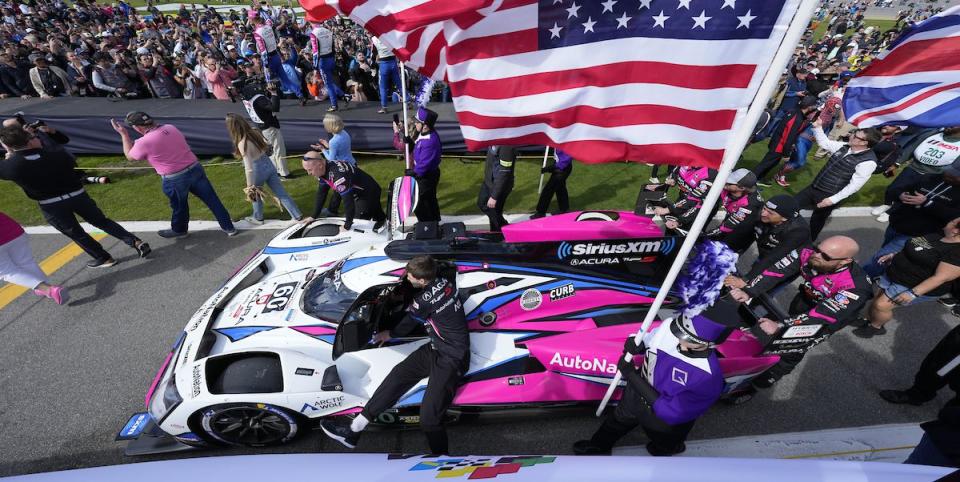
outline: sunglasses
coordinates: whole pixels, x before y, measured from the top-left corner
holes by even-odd
[[[813,248],[816,253],[819,254],[821,258],[825,261],[829,262],[841,260],[847,258],[839,257],[832,257],[823,251],[818,246]]]

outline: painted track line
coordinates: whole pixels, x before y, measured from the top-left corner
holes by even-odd
[[[75,258],[84,252],[76,243],[71,242],[43,260],[39,265],[46,275],[50,275],[63,267]],[[0,288],[0,309],[2,309],[29,290],[29,289],[22,286],[8,283]],[[105,233],[95,233],[91,236],[98,241],[108,236]]]

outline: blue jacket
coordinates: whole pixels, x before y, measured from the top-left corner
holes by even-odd
[[[338,133],[333,135],[329,141],[329,148],[322,151],[323,154],[328,161],[341,161],[356,165],[356,161],[352,154],[351,145],[351,138],[347,131],[343,130]]]

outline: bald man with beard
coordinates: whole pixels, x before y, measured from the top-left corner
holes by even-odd
[[[859,244],[848,236],[832,236],[814,245],[795,250],[765,269],[742,288],[730,290],[732,297],[739,302],[745,302],[773,288],[785,279],[800,276],[802,281],[797,294],[790,303],[787,319],[778,321],[767,318],[759,319],[759,328],[768,335],[775,337],[791,327],[801,325],[816,326],[816,338],[803,352],[781,354],[779,362],[751,382],[754,388],[767,388],[792,371],[810,349],[858,318],[860,313],[872,296],[871,282],[854,259],[859,251]]]

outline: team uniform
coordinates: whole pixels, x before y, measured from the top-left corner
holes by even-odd
[[[262,64],[264,67],[264,74],[268,82],[283,79],[284,83],[294,89],[294,93],[297,97],[302,99],[303,95],[299,85],[299,81],[295,79],[290,79],[285,72],[283,66],[283,62],[278,48],[279,42],[271,21],[269,19],[254,30],[253,35],[257,49],[261,57]]]
[[[684,166],[675,170],[672,176],[676,181],[675,186],[681,191],[677,201],[667,206],[670,212],[664,219],[677,221],[681,230],[688,230],[702,207],[704,199],[712,186],[718,171],[704,167],[692,167]]]
[[[326,161],[326,174],[320,179],[313,217],[320,217],[329,191],[333,189],[343,199],[345,220],[344,228],[349,230],[352,226],[354,217],[373,220],[379,225],[385,221],[386,217],[380,204],[381,188],[371,176],[352,164],[340,161]]]
[[[733,197],[731,193],[725,190],[721,194],[721,202],[726,216],[718,227],[707,233],[707,237],[724,243],[734,251],[741,254],[747,250],[753,242],[756,236],[755,226],[759,221],[761,211],[763,207],[763,201],[758,192],[747,192],[739,197]]]
[[[511,146],[490,146],[488,150],[485,165],[484,176],[477,199],[478,208],[488,217],[491,231],[500,232],[503,226],[508,224],[503,215],[505,202],[514,187],[514,171],[517,154],[516,148]],[[496,206],[492,209],[487,206],[487,201],[493,197],[496,201]]]
[[[546,214],[548,208],[552,198],[556,193],[558,208],[558,212],[563,213],[569,211],[569,197],[566,184],[567,179],[572,171],[572,157],[568,154],[561,150],[555,148],[555,162],[553,166],[542,169],[542,173],[550,172],[550,176],[544,185],[543,190],[540,194],[535,213],[539,217]]]
[[[310,40],[313,53],[313,66],[320,74],[327,92],[332,110],[338,109],[338,99],[346,96],[334,80],[333,73],[336,64],[333,49],[333,33],[328,29],[318,24],[310,31]]]

